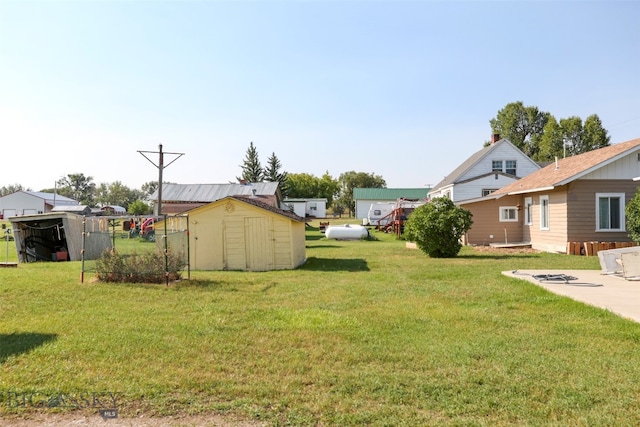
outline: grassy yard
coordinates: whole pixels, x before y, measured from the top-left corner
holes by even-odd
[[[69,402],[89,402],[88,395],[115,402],[120,416],[225,413],[278,426],[542,425],[571,426],[636,425],[640,419],[640,325],[549,292],[528,283],[503,276],[500,271],[516,269],[599,269],[597,258],[538,253],[503,253],[464,248],[456,259],[432,259],[388,234],[374,232],[375,241],[328,241],[315,229],[307,230],[307,263],[299,270],[256,273],[238,272],[191,272],[192,279],[169,286],[79,283],[80,267],[78,262],[21,264],[18,268],[0,270],[0,413],[20,414],[43,410],[19,399],[32,395],[41,401],[62,396]],[[57,404],[50,411],[78,410]],[[95,407],[79,404],[85,412]]]

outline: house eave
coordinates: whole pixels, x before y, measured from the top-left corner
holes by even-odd
[[[510,195],[515,195],[529,193],[554,190],[555,186],[548,186],[546,187],[542,187],[538,188],[515,191],[513,191],[506,194]]]

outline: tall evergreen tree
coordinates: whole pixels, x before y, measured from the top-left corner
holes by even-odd
[[[265,167],[263,171],[263,180],[270,182],[278,182],[281,191],[283,196],[288,196],[288,173],[285,171],[279,172],[282,166],[280,161],[273,152],[267,161],[267,165]]]
[[[245,158],[241,166],[242,172],[241,176],[236,178],[238,181],[255,182],[261,182],[263,179],[263,169],[260,162],[257,150],[252,141],[249,147],[246,152]]]

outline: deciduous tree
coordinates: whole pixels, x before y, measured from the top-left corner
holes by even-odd
[[[73,174],[69,174],[57,181],[58,189],[58,193],[62,195],[73,199],[77,201],[81,204],[93,207],[95,206],[95,196],[96,186],[92,177],[86,176],[82,173],[77,173]]]
[[[525,107],[521,101],[517,101],[506,105],[505,107],[498,112],[496,117],[490,120],[492,132],[506,138],[517,147],[530,157],[534,158],[538,152],[539,142],[542,136],[544,127],[549,119],[550,114],[539,110],[538,107],[533,106]]]
[[[1,197],[20,191],[31,191],[30,189],[26,188],[25,188],[20,184],[16,184],[0,187],[0,197]]]
[[[339,176],[338,180],[340,187],[340,194],[338,199],[340,204],[348,209],[351,216],[355,211],[355,203],[353,197],[353,188],[386,188],[386,182],[381,176],[371,173],[350,171],[344,173]]]

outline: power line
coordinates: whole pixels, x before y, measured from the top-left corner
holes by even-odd
[[[151,163],[159,169],[158,187],[157,216],[161,215],[162,207],[162,192],[163,174],[163,170],[174,162],[179,158],[185,154],[183,153],[163,152],[162,148],[162,144],[159,144],[159,151],[155,152],[151,151],[137,151]],[[178,156],[165,165],[164,162],[164,154],[174,155]],[[159,154],[159,160],[157,164],[145,154]]]

